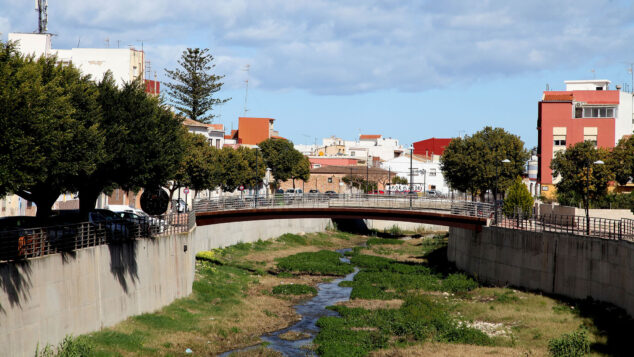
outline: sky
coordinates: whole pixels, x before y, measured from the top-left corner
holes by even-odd
[[[121,0],[95,1],[49,0],[48,5],[48,30],[53,34],[53,48],[98,47],[125,47],[143,48],[159,81],[166,80],[164,69],[174,69],[181,54],[186,48],[208,48],[214,57],[214,73],[226,77],[218,98],[232,98],[229,102],[214,109],[215,121],[237,129],[238,117],[245,114],[246,82],[248,78],[247,116],[276,118],[275,129],[295,143],[310,144],[333,135],[346,139],[355,139],[360,134],[378,134],[399,139],[404,146],[431,137],[454,137],[475,132],[486,126],[501,127],[521,137],[528,150],[537,144],[537,104],[547,86],[552,90],[564,90],[564,80],[601,78],[632,88],[631,64],[634,60],[634,2],[615,0],[500,1],[446,0],[441,1],[377,0],[236,0],[214,1]],[[38,28],[34,0],[0,0],[0,39],[6,41],[8,32],[33,32]]]

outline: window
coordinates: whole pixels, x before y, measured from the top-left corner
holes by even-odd
[[[554,135],[553,138],[553,145],[556,146],[566,146],[566,136],[564,135]]]
[[[583,108],[581,107],[576,107],[575,110],[575,118],[582,118],[583,116]]]
[[[220,139],[216,139],[216,148],[219,149],[220,147],[221,140]]]
[[[328,183],[332,183],[332,177],[328,177]]]
[[[584,107],[582,115],[583,118],[615,118],[615,107]],[[577,114],[575,117],[578,118]]]
[[[350,154],[353,158],[355,156],[355,152],[353,151],[352,150]]]
[[[589,141],[593,143],[596,148],[597,144],[597,135],[584,135],[584,141]]]
[[[315,164],[314,163],[313,168],[319,168],[322,166],[319,164]]]
[[[430,169],[429,176],[436,176],[436,170],[437,169],[434,168]]]

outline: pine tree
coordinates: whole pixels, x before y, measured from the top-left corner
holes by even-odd
[[[232,98],[223,99],[213,98],[214,94],[220,90],[223,84],[220,80],[225,76],[215,75],[211,72],[215,66],[213,63],[213,56],[208,53],[208,49],[193,48],[189,48],[181,54],[181,59],[177,61],[181,68],[173,70],[165,70],[172,82],[164,84],[168,87],[167,92],[171,102],[177,110],[187,117],[200,122],[207,123],[213,121],[214,115],[209,113],[215,105],[223,104]]]
[[[526,218],[531,217],[534,200],[525,184],[522,181],[521,177],[518,176],[511,185],[506,198],[504,201],[504,213],[509,216],[513,215],[518,209],[522,214]]]

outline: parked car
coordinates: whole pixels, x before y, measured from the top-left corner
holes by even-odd
[[[335,191],[330,190],[328,191],[327,191],[323,194],[330,198],[335,198],[339,196]]]
[[[87,221],[98,229],[104,229],[107,241],[120,241],[129,238],[131,232],[130,225],[113,212],[108,210],[94,210],[89,212],[87,217],[80,214],[80,210],[61,210],[57,211],[54,211],[52,218],[54,220],[69,227],[77,227],[76,225]]]
[[[111,205],[107,208],[125,218],[125,213],[132,213],[138,216],[142,222],[149,221],[149,232],[156,233],[161,233],[166,230],[167,224],[164,218],[151,216],[146,213],[140,209],[127,206],[123,205]]]
[[[171,205],[173,213],[174,212],[182,213],[185,212],[187,206],[185,201],[182,199],[176,199],[172,200],[172,205]]]

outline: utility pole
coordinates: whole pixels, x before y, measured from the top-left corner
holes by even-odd
[[[248,92],[249,80],[250,64],[246,64],[245,67],[244,71],[246,71],[247,77],[247,78],[245,81],[246,86],[245,87],[245,93],[244,112],[244,116],[246,117],[248,109],[247,108]]]
[[[412,205],[413,177],[413,146],[410,146],[410,171],[409,190],[408,194],[409,198],[409,203],[410,209],[412,209]]]
[[[47,13],[48,1],[46,0],[36,0],[36,9],[35,9],[38,13],[38,33],[40,34],[44,33],[48,30],[47,25],[48,22],[47,17]]]

